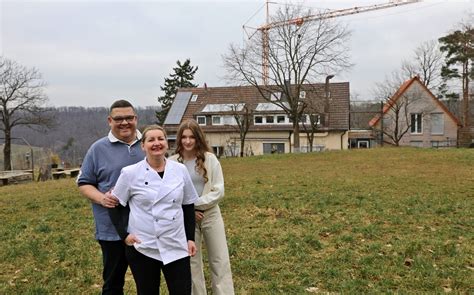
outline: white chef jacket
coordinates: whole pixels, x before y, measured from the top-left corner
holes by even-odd
[[[185,232],[182,205],[193,204],[198,198],[186,167],[182,164],[167,159],[163,180],[154,169],[150,167],[146,159],[135,164],[123,168],[112,193],[119,199],[121,205],[125,206],[128,201],[130,208],[130,214],[128,228],[128,232],[137,236],[141,243],[135,243],[136,250],[149,257],[162,261],[165,265],[169,263],[188,256],[188,247]]]

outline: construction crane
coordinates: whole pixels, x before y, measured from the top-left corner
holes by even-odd
[[[269,30],[278,27],[289,25],[301,26],[303,23],[312,21],[332,18],[367,12],[383,9],[421,2],[421,0],[393,0],[386,3],[342,9],[333,10],[313,15],[291,19],[290,20],[280,21],[269,23],[269,1],[267,0],[266,3],[266,24],[257,28],[256,29],[255,33],[249,36],[249,40],[256,33],[260,31],[262,34],[262,62],[263,84],[267,86],[269,74],[268,70],[269,66]]]

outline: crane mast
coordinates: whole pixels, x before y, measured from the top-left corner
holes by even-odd
[[[294,25],[301,26],[303,23],[313,21],[324,19],[328,19],[343,16],[367,12],[383,9],[421,2],[421,0],[393,0],[386,3],[356,7],[344,9],[333,10],[317,14],[288,20],[269,23],[269,16],[268,14],[269,10],[268,6],[269,2],[267,0],[266,5],[266,24],[256,29],[256,30],[261,32],[262,38],[262,68],[263,84],[268,85],[269,71],[268,72],[269,64],[269,30],[278,27],[289,25]]]

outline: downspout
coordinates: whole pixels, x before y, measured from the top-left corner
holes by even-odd
[[[340,142],[341,150],[343,150],[343,137],[347,131],[348,130],[344,131],[343,131],[340,136]]]

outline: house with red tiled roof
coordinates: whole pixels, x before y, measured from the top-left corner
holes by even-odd
[[[293,128],[291,120],[282,108],[270,101],[278,100],[285,104],[285,95],[276,90],[265,97],[254,86],[237,86],[233,87],[204,87],[179,89],[164,124],[169,136],[170,147],[173,151],[175,136],[179,125],[184,119],[193,118],[201,125],[209,144],[218,156],[235,156],[240,154],[239,129],[235,115],[247,115],[250,120],[249,129],[247,134],[243,151],[244,155],[256,155],[268,153],[288,153],[294,151],[294,139]],[[307,122],[317,117],[317,123],[312,147],[312,151],[347,149],[347,135],[349,127],[349,82],[338,83],[318,84],[303,85],[302,89],[299,94],[300,99],[310,106],[303,116],[300,125],[300,152],[309,151],[308,140],[305,128],[309,130]],[[329,106],[326,113],[324,107],[326,100]]]
[[[369,125],[383,137],[383,143],[399,146],[434,147],[457,147],[458,133],[461,124],[457,117],[452,114],[443,103],[439,101],[427,87],[423,84],[419,78],[416,76],[404,82],[391,98],[386,101],[381,114],[375,116],[370,120]]]

